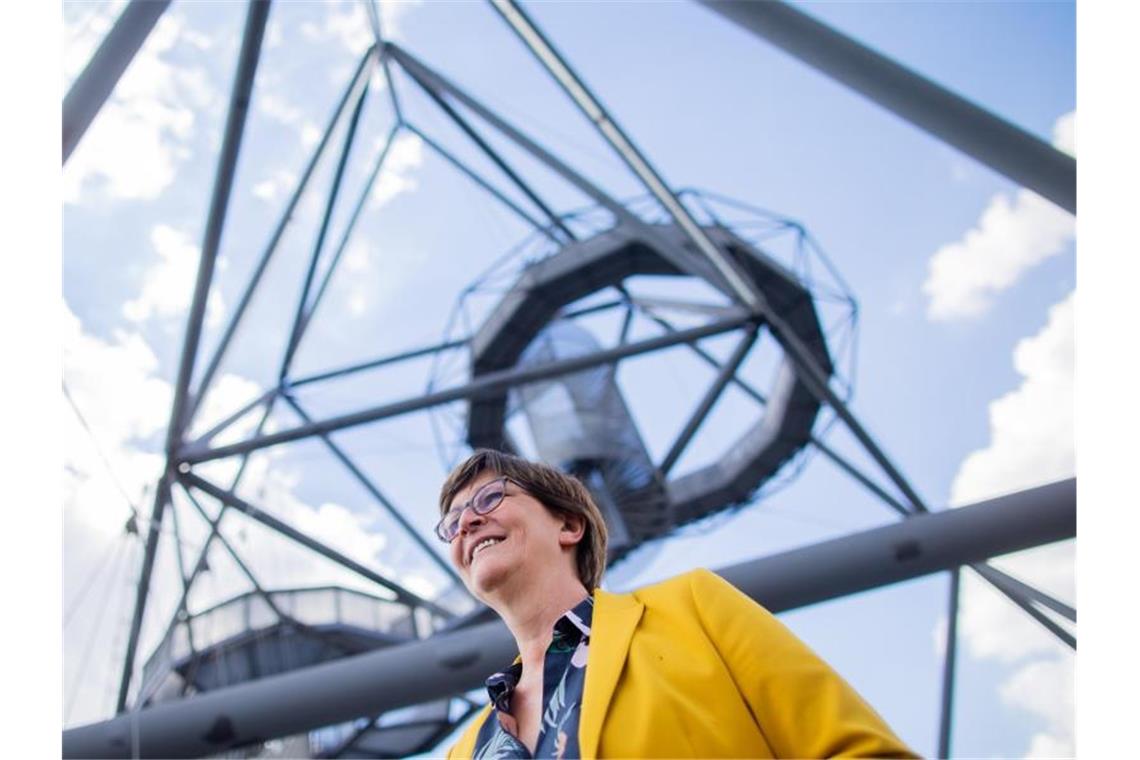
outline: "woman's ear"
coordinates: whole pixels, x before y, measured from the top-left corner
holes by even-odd
[[[575,545],[581,541],[584,535],[586,525],[586,521],[583,516],[575,514],[562,514],[562,524],[560,532],[560,544],[563,546],[571,546]]]

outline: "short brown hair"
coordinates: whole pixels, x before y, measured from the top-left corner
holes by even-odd
[[[441,488],[439,504],[441,515],[446,513],[457,493],[468,485],[481,473],[490,472],[509,478],[555,514],[577,515],[584,519],[585,527],[583,536],[576,548],[577,575],[585,587],[591,591],[599,585],[605,570],[608,533],[603,516],[586,487],[576,478],[544,463],[530,461],[510,454],[488,449],[478,449],[450,473]]]

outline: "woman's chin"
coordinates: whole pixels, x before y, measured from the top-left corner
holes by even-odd
[[[492,594],[508,580],[511,568],[491,557],[477,559],[470,571],[469,580],[469,588],[476,596],[482,599],[487,595]]]

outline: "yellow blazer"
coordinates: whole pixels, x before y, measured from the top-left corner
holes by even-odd
[[[752,758],[915,757],[859,694],[769,612],[712,572],[700,569],[625,595],[596,590],[592,628],[579,727],[581,757],[748,757]],[[471,758],[479,729],[491,711],[487,706],[448,753],[448,758]]]

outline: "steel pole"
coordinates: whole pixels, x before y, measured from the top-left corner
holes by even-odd
[[[181,474],[181,482],[185,485],[192,486],[280,534],[393,593],[394,599],[413,608],[422,607],[445,619],[451,617],[451,612],[384,577],[372,569],[321,543],[237,496],[200,477],[192,472]]]
[[[762,298],[755,285],[746,278],[736,264],[716,246],[656,170],[541,31],[514,0],[490,0],[492,5],[549,73],[580,109],[627,166],[647,188],[695,246],[714,267],[740,302],[755,310],[759,309]]]
[[[198,346],[205,309],[239,150],[262,41],[270,7],[269,0],[251,0],[247,14],[243,39],[233,86],[193,297],[187,324],[166,439],[167,470],[157,491],[140,575],[116,708],[121,713],[125,708],[139,638],[164,510],[169,497],[173,454],[181,443],[188,390]]]
[[[74,81],[63,100],[62,113],[62,160],[65,164],[131,62],[170,3],[170,0],[132,0],[105,37],[83,70]]]
[[[524,370],[506,369],[481,375],[467,385],[435,392],[308,424],[213,449],[192,444],[180,451],[180,462],[196,463],[225,457],[389,418],[459,400],[495,395],[511,387],[614,362],[632,356],[728,332],[753,321],[753,316],[743,313],[737,317],[616,348],[603,350],[592,354],[548,363]]]
[[[263,251],[204,372],[200,380],[187,418],[192,419],[208,391],[214,375],[219,368],[229,346],[278,245],[292,219],[296,208],[331,138],[332,133],[349,101],[358,86],[375,51],[374,47],[365,52],[332,114],[319,142],[315,148],[268,242]]]
[[[515,656],[515,644],[503,623],[494,622],[263,679],[148,708],[138,714],[139,743],[144,756],[189,757],[220,753],[229,748],[313,729],[443,697],[478,687],[486,676]],[[920,516],[879,528],[744,563],[717,572],[774,613],[978,562],[987,558],[1070,538],[1076,534],[1076,481],[1072,479],[992,499],[975,505]],[[63,732],[64,758],[126,757],[130,749],[130,719],[125,716]]]
[[[1076,214],[1076,161],[1039,138],[783,2],[726,2],[722,0],[698,0],[701,4],[876,103],[1019,184],[1035,192],[1069,212]]]
[[[955,681],[955,670],[957,643],[957,632],[961,569],[956,568],[950,572],[950,597],[946,635],[946,647],[943,671],[941,707],[939,730],[938,758],[949,758],[952,728],[953,706],[953,697]]]
[[[795,365],[798,377],[817,398],[831,406],[885,472],[919,512],[927,511],[925,504],[867,431],[828,385],[829,376],[818,366],[809,350],[768,303],[762,292],[740,272],[736,264],[708,236],[642,153],[548,40],[514,0],[489,0],[529,49],[669,214],[692,243],[715,268],[738,300],[770,323],[772,332]],[[767,4],[754,2],[751,7]]]

